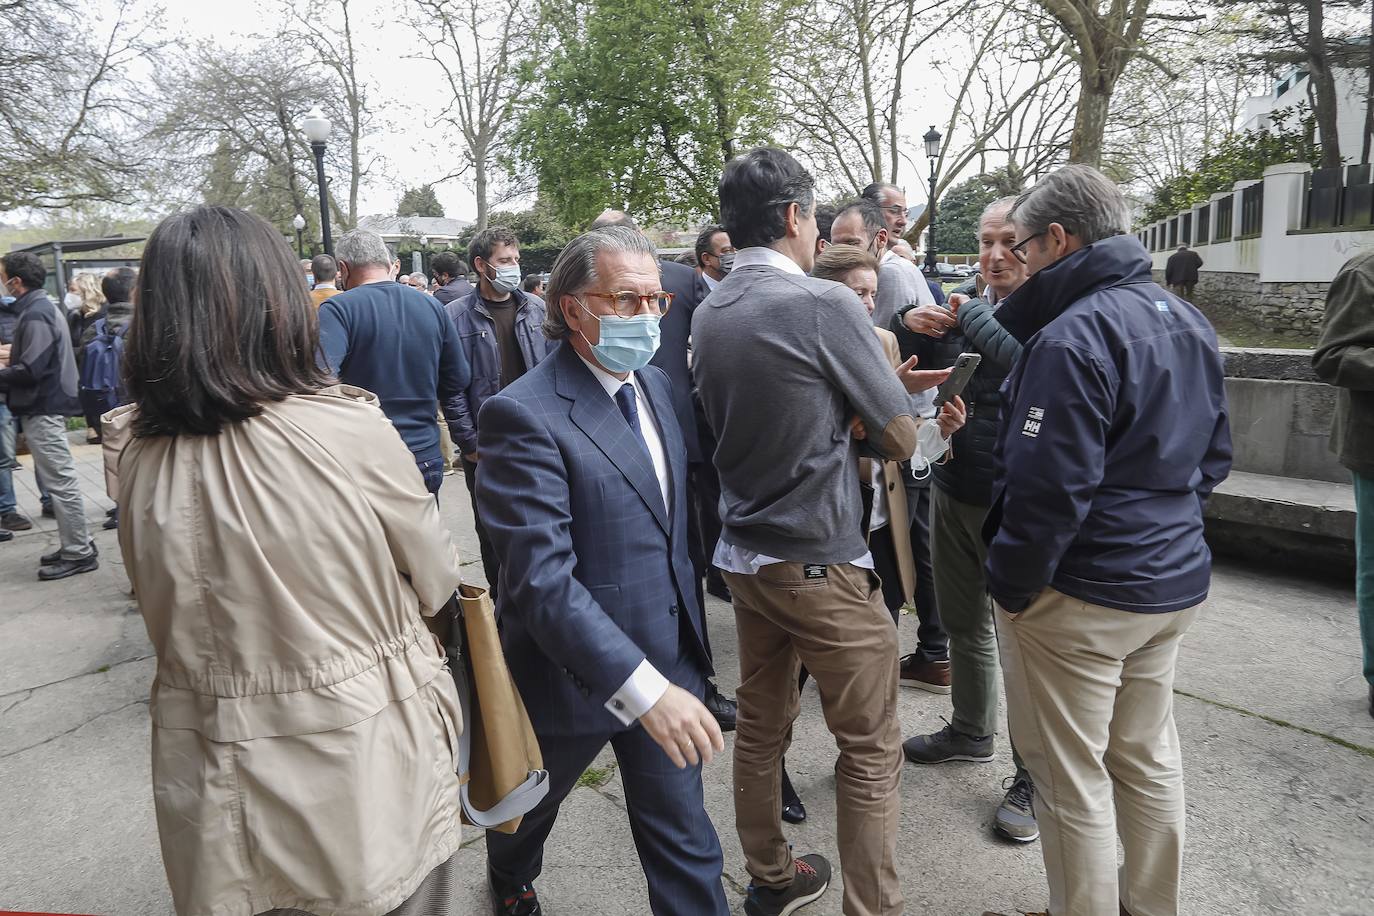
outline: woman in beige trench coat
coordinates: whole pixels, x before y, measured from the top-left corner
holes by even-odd
[[[459,585],[459,559],[406,447],[368,392],[336,385],[316,366],[317,320],[283,237],[264,220],[235,209],[201,208],[166,219],[147,241],[124,359],[132,405],[107,416],[107,444],[116,451],[120,547],[159,663],[151,695],[154,800],[163,855],[176,909],[183,916],[251,916],[275,910],[344,916],[450,912],[459,834],[459,788],[454,764],[461,719],[451,675],[425,622]]]

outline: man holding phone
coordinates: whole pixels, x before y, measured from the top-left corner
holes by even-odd
[[[980,532],[991,501],[994,447],[1001,425],[999,388],[1022,347],[998,324],[995,313],[1001,301],[1026,281],[1026,266],[1012,254],[1016,232],[1007,219],[1014,197],[991,203],[979,221],[979,267],[985,286],[981,298],[951,297],[949,311],[936,306],[914,306],[900,314],[893,327],[905,358],[915,354],[921,367],[936,369],[955,365],[969,355],[980,357],[961,394],[967,406],[967,424],[952,437],[953,458],[935,467],[932,503],[932,560],[935,592],[950,645],[952,718],[949,725],[936,732],[912,737],[902,745],[907,759],[920,765],[956,761],[987,762],[993,760],[998,704],[998,657],[994,624],[984,571],[987,550]],[[1032,808],[1034,785],[1012,748],[1016,768],[994,818],[994,831],[1015,842],[1032,842],[1039,834]],[[957,370],[945,384],[956,383]]]

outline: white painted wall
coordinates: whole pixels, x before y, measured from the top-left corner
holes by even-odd
[[[1261,283],[1330,282],[1343,264],[1357,253],[1374,249],[1374,230],[1314,233],[1292,232],[1301,225],[1303,183],[1311,167],[1305,164],[1281,164],[1267,168],[1263,180],[1265,185],[1262,233],[1258,238],[1191,245],[1204,260],[1202,272],[1240,272],[1257,274]],[[1239,233],[1241,222],[1241,190],[1257,182],[1245,181],[1234,185],[1232,235]],[[1162,270],[1176,246],[1152,252],[1154,267]],[[1218,203],[1227,195],[1213,195],[1209,239],[1215,236]],[[1154,225],[1167,233],[1168,219]],[[1195,226],[1199,208],[1193,208]]]
[[[1333,70],[1337,100],[1337,134],[1343,159],[1348,164],[1361,162],[1365,113],[1365,91],[1367,87],[1367,73],[1356,68],[1338,68]],[[1252,96],[1245,102],[1242,129],[1248,131],[1271,127],[1270,113],[1275,110],[1293,107],[1309,102],[1307,96],[1309,77],[1304,76],[1294,81],[1287,78],[1276,83],[1275,89],[1288,82],[1283,92],[1277,95]]]

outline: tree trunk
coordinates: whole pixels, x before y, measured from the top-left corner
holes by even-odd
[[[1369,163],[1371,154],[1371,143],[1374,139],[1374,38],[1369,43],[1369,55],[1367,63],[1368,72],[1367,77],[1365,124],[1362,148],[1361,163]],[[1374,4],[1371,4],[1371,30],[1370,35],[1374,36]]]
[[[1339,168],[1342,163],[1337,130],[1337,105],[1334,78],[1330,66],[1324,35],[1324,18],[1321,0],[1306,0],[1307,14],[1307,29],[1305,48],[1314,96],[1314,110],[1321,147],[1321,168]]]
[[[1073,131],[1071,137],[1069,161],[1099,167],[1101,163],[1103,138],[1114,82],[1102,87],[1103,80],[1083,74]]]
[[[474,189],[476,200],[476,231],[480,232],[487,228],[488,218],[488,192],[487,155],[485,147],[479,150],[474,149],[473,163],[474,167]]]

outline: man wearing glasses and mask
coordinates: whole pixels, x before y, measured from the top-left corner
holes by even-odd
[[[513,835],[487,833],[489,876],[497,915],[532,916],[541,912],[534,884],[542,867],[543,846],[564,798],[608,742],[616,754],[635,845],[647,879],[650,911],[659,916],[725,916],[729,911],[721,881],[723,860],[720,842],[704,808],[701,766],[724,748],[720,728],[703,701],[711,663],[688,550],[687,456],[667,376],[648,362],[658,348],[660,318],[673,307],[673,295],[663,291],[654,247],[642,233],[626,226],[609,226],[584,233],[563,249],[551,272],[544,333],[557,344],[549,357],[483,405],[477,426],[481,468],[476,489],[478,512],[503,563],[499,605],[504,653],[531,716],[550,776],[550,791]]]

